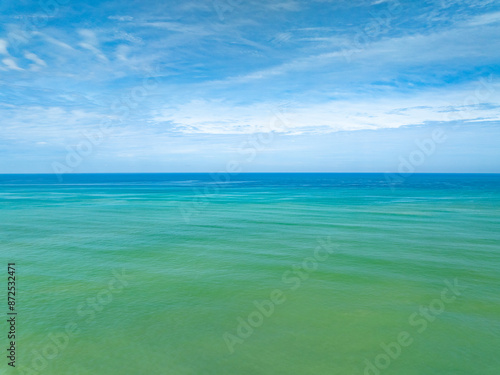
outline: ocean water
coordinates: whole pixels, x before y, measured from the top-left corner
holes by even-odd
[[[66,176],[59,182],[54,175],[0,175],[0,259],[5,275],[0,294],[6,311],[7,262],[16,262],[16,370],[9,368],[5,356],[0,365],[0,374],[96,375],[250,375],[309,374],[498,375],[500,366],[500,175],[415,174],[392,185],[383,174],[250,174],[232,175],[186,174],[99,174]],[[1,344],[4,354],[8,346],[6,318],[2,321]]]

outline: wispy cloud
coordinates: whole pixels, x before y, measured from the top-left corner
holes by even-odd
[[[79,46],[90,51],[99,59],[105,62],[109,60],[99,48],[98,48],[100,43],[97,36],[96,32],[92,30],[84,29],[80,29],[78,32],[84,41],[79,43]]]
[[[488,88],[481,82],[459,87],[455,87],[453,91],[446,89],[431,89],[401,98],[397,93],[381,98],[352,97],[347,100],[337,100],[318,103],[305,103],[293,102],[288,104],[286,113],[289,123],[284,132],[293,134],[314,133],[329,133],[339,131],[350,131],[366,129],[398,128],[403,126],[420,125],[433,122],[450,123],[457,120],[479,122],[500,121],[498,110],[500,106],[500,82],[488,82]],[[236,105],[230,102],[216,101],[193,100],[184,104],[166,107],[160,110],[154,110],[152,116],[153,121],[164,124],[165,130],[188,133],[229,134],[247,134],[270,131],[269,123],[273,118],[273,108],[277,109],[280,103],[266,104]],[[471,93],[480,90],[483,101],[482,105],[470,102]]]
[[[108,19],[112,20],[125,21],[132,21],[134,18],[131,16],[121,16],[115,15],[113,16],[108,16]]]
[[[47,65],[44,61],[35,54],[34,53],[26,52],[24,55],[26,59],[33,61],[36,67],[46,67]],[[32,66],[33,68],[33,65]]]
[[[275,11],[298,11],[302,9],[302,7],[299,1],[292,0],[289,0],[285,1],[278,1],[270,2],[264,5],[268,8]]]
[[[500,22],[500,12],[492,12],[494,13],[489,13],[476,16],[469,20],[468,23],[469,26],[479,26],[491,24]]]
[[[81,9],[70,3],[60,8],[57,17],[47,18],[43,28],[25,29],[26,16],[40,13],[40,8],[27,6],[20,12],[6,15],[0,37],[0,107],[1,127],[11,147],[28,141],[45,149],[77,139],[85,129],[90,129],[119,106],[131,114],[118,124],[108,155],[136,155],[153,149],[162,155],[160,141],[165,142],[172,137],[207,137],[214,145],[223,139],[268,131],[274,108],[287,101],[289,125],[283,133],[301,142],[299,136],[326,135],[342,132],[380,131],[443,124],[490,124],[499,121],[498,70],[500,35],[500,14],[495,2],[488,0],[440,1],[396,7],[397,2],[380,0],[346,1],[316,0],[312,1],[282,0],[277,1],[229,2],[231,10],[220,20],[211,2],[181,2],[177,4],[142,2],[87,4],[83,18]],[[140,89],[154,67],[158,84],[157,91],[138,106],[132,106],[133,98],[142,95]],[[474,96],[478,86],[486,76],[489,80],[489,95]],[[143,138],[142,146],[126,147],[126,141]],[[466,100],[471,95],[475,98],[472,104]],[[183,150],[194,150],[190,143]]]
[[[18,66],[14,59],[10,58],[4,58],[2,61],[6,68],[13,70],[22,71],[23,69]]]
[[[2,39],[0,39],[0,54],[7,55],[9,55],[8,51],[7,53],[7,48],[8,44],[6,40]]]

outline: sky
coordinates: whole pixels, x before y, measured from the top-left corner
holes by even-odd
[[[500,47],[500,2],[492,0],[433,0],[425,1],[381,0],[267,0],[129,1],[5,0],[0,5],[0,173],[171,172],[387,172],[403,174],[426,172],[500,172]]]

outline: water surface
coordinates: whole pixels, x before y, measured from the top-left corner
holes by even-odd
[[[90,375],[277,374],[333,374],[478,375],[499,374],[500,365],[500,175],[416,174],[391,186],[383,174],[252,174],[230,175],[188,174],[99,174],[91,175],[66,175],[61,182],[53,175],[0,175],[1,264],[16,261],[18,277],[18,357],[19,373]],[[411,343],[398,349],[393,344],[403,332]],[[265,305],[275,290],[282,292],[279,304]],[[390,358],[383,349],[386,344],[394,349]],[[266,315],[259,311],[258,304],[268,306]],[[78,330],[67,339],[67,328]],[[448,286],[457,283],[456,294]]]

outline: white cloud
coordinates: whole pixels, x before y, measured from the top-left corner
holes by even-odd
[[[125,21],[132,21],[134,18],[131,16],[121,16],[115,15],[113,16],[109,16],[108,19],[112,20]]]
[[[143,42],[141,38],[134,35],[126,32],[122,30],[115,32],[113,37],[116,39],[121,40],[125,40],[134,43],[141,43]]]
[[[2,39],[0,39],[0,54],[7,55],[9,55],[7,48],[8,44],[6,40]]]
[[[480,26],[498,22],[500,21],[500,12],[492,12],[494,13],[481,14],[483,15],[476,16],[471,19],[466,23],[470,26]]]
[[[87,29],[79,29],[78,32],[79,35],[83,37],[86,41],[86,42],[94,45],[98,45],[98,41],[96,33],[94,31]]]
[[[8,69],[13,70],[21,71],[25,69],[20,68],[12,58],[6,58],[2,60],[3,63]]]
[[[44,33],[40,32],[35,32],[32,34],[41,36],[44,40],[57,46],[68,50],[74,50],[74,48],[70,46],[70,45],[59,40]]]
[[[130,47],[126,45],[118,45],[116,49],[116,57],[120,60],[126,62],[128,62],[128,56],[127,56],[130,50]]]
[[[209,29],[203,25],[191,25],[178,22],[162,21],[156,22],[141,22],[136,25],[147,27],[151,27],[163,29],[166,29],[170,31],[182,33],[187,34],[194,34],[199,36],[212,34],[212,32],[207,30]]]
[[[107,62],[108,60],[104,54],[96,47],[88,43],[79,43],[79,46],[92,52],[101,60]]]
[[[323,40],[321,36],[316,36],[316,41],[329,41],[321,53],[293,58],[278,65],[238,76],[229,77],[225,80],[212,82],[218,84],[239,84],[259,80],[263,80],[293,72],[309,71],[318,72],[320,68],[325,68],[329,71],[348,71],[352,68],[351,64],[358,63],[373,65],[373,61],[378,61],[377,66],[382,68],[396,64],[413,65],[419,65],[440,62],[463,63],[464,59],[492,57],[499,54],[494,48],[486,54],[484,46],[486,41],[491,44],[500,41],[500,30],[495,26],[484,27],[500,19],[500,12],[471,18],[467,22],[459,21],[452,27],[428,33],[414,34],[377,40],[369,38],[353,38],[327,37]],[[482,21],[482,27],[475,27]],[[363,71],[371,71],[363,67]]]
[[[26,52],[24,56],[28,59],[32,61],[39,66],[41,66],[46,67],[47,65],[44,61],[35,54],[34,53]]]
[[[298,103],[290,104],[284,115],[288,121],[285,131],[290,134],[315,133],[326,133],[338,131],[350,131],[367,129],[397,128],[402,126],[419,125],[429,122],[474,121],[500,121],[500,82],[489,82],[483,81],[451,90],[447,89],[431,90],[403,97],[395,95],[378,99],[355,98],[311,104]],[[169,106],[153,112],[152,119],[169,127],[173,126],[172,130],[188,133],[227,134],[246,134],[258,132],[267,132],[271,130],[270,123],[276,116],[278,106],[271,104],[233,105],[227,102],[219,101],[194,100],[177,106]]]
[[[3,111],[2,112],[2,133],[5,138],[14,139],[21,141],[35,139],[42,142],[48,141],[61,143],[68,139],[82,138],[83,131],[97,129],[104,116],[95,112],[86,111],[79,109],[72,109],[56,106],[51,107],[43,106],[17,106]],[[105,116],[109,119],[113,116]]]
[[[283,32],[285,33],[280,33],[275,36],[275,37],[271,39],[271,42],[274,44],[280,44],[288,42],[292,37],[292,34],[287,32]]]

